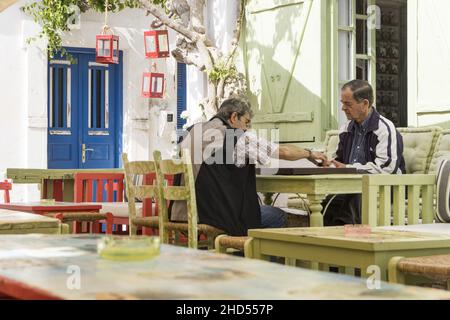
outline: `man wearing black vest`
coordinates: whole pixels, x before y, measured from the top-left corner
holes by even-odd
[[[328,165],[328,161],[325,155],[291,145],[281,146],[258,137],[254,134],[247,131],[250,125],[253,114],[249,103],[242,99],[231,98],[223,102],[217,114],[209,121],[192,126],[182,141],[180,147],[189,149],[191,154],[194,174],[199,222],[210,225],[225,231],[228,235],[239,236],[247,235],[247,230],[255,228],[277,228],[285,226],[285,214],[280,208],[260,206],[258,199],[256,188],[255,163],[268,164],[271,158],[295,161],[301,159],[308,159],[312,161],[322,161],[324,165]],[[187,221],[185,202],[175,201],[171,209],[171,221]]]

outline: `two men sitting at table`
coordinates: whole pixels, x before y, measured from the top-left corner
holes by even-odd
[[[250,104],[244,100],[232,98],[223,102],[217,114],[209,121],[193,125],[180,144],[181,149],[189,149],[193,166],[199,223],[211,225],[224,231],[229,235],[238,236],[248,235],[246,230],[256,228],[275,228],[284,227],[286,223],[286,215],[280,208],[259,205],[256,187],[255,162],[265,165],[269,163],[271,158],[295,161],[301,159],[317,160],[322,161],[324,165],[329,165],[325,155],[291,145],[277,145],[253,134],[248,131],[253,115]],[[175,221],[187,221],[186,203],[181,201],[174,201],[171,207],[171,213],[170,220]],[[175,177],[174,185],[184,184],[182,177]]]
[[[250,104],[246,100],[232,98],[223,102],[217,114],[211,120],[192,126],[180,144],[181,149],[189,148],[194,171],[199,223],[207,224],[223,230],[228,234],[238,236],[247,235],[247,230],[254,228],[275,228],[284,227],[286,223],[285,213],[279,208],[259,205],[256,187],[255,163],[268,164],[271,158],[295,161],[301,159],[322,162],[322,166],[329,166],[328,158],[324,154],[290,145],[278,145],[248,132],[253,114]],[[336,168],[351,167],[371,173],[398,174],[405,173],[402,138],[391,121],[380,115],[373,105],[374,101],[373,89],[367,81],[355,80],[344,85],[341,92],[342,108],[349,121],[341,129],[338,148],[332,162]],[[328,226],[361,223],[361,195],[335,195],[327,198],[323,206],[327,208],[323,223]],[[186,203],[176,200],[171,207],[171,221],[187,221]],[[183,183],[182,177],[176,177],[174,185]]]
[[[370,174],[405,174],[405,162],[403,156],[403,139],[391,121],[379,114],[373,105],[374,101],[374,93],[372,87],[367,81],[359,80],[354,80],[342,86],[341,95],[342,109],[346,114],[348,121],[340,130],[338,147],[332,163],[338,168],[352,167]],[[331,226],[361,223],[361,195],[343,195],[329,196],[324,202],[324,226]]]

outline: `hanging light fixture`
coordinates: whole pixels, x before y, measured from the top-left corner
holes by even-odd
[[[144,33],[144,38],[145,54],[146,58],[164,58],[169,56],[169,51],[168,30],[150,30],[145,32]]]
[[[141,93],[143,97],[150,98],[163,98],[165,89],[165,73],[151,72],[144,72],[142,79],[142,88]],[[154,71],[156,70],[156,65],[157,64],[153,63],[152,67]]]
[[[108,30],[112,32],[107,23],[108,15],[108,0],[105,0],[105,22],[101,34],[96,36],[96,62],[110,64],[119,64],[119,37],[113,34],[108,34]]]

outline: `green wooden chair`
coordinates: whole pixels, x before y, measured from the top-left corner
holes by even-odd
[[[136,235],[138,227],[145,227],[153,229],[159,229],[160,224],[159,217],[153,216],[145,217],[137,214],[138,210],[136,203],[136,199],[143,201],[146,199],[150,198],[154,199],[157,194],[157,189],[155,185],[143,185],[139,184],[140,179],[135,179],[136,176],[146,176],[144,175],[155,173],[155,163],[152,161],[136,161],[130,162],[126,153],[125,152],[122,156],[125,172],[126,192],[128,200],[129,218],[129,235]]]
[[[444,281],[444,287],[450,290],[450,255],[436,255],[434,256],[416,257],[412,258],[394,257],[389,261],[389,281],[392,282],[406,284],[408,279],[408,283],[416,284],[425,284],[431,282],[438,282],[441,286]],[[450,210],[449,206],[450,196],[450,158],[441,163],[438,169],[437,188],[439,194],[437,198],[438,202],[437,219],[443,221],[450,222]],[[438,232],[445,233],[446,228]]]
[[[189,150],[186,149],[182,151],[182,157],[181,161],[167,160],[162,160],[160,151],[153,151],[156,169],[157,185],[158,194],[160,226],[159,234],[163,243],[169,243],[169,233],[173,232],[178,235],[187,233],[188,237],[188,242],[187,244],[189,248],[198,248],[202,243],[199,244],[199,235],[207,236],[205,245],[210,249],[214,249],[214,240],[218,235],[226,233],[224,231],[209,225],[198,223],[198,218],[196,201],[195,184],[192,165]],[[187,209],[187,222],[173,222],[169,220],[168,208],[167,201],[186,201]],[[164,175],[176,175],[182,173],[184,180],[184,185],[180,186],[167,186]],[[175,237],[176,244],[179,244],[178,237]]]
[[[363,176],[362,201],[362,223],[367,225],[376,226],[405,225],[406,221],[410,225],[424,223],[424,224],[433,223],[434,219],[434,209],[433,200],[436,182],[436,177],[432,174],[412,174],[410,175],[367,175]],[[419,207],[422,198],[422,216],[420,217]],[[405,201],[405,191],[408,195],[408,202]],[[391,198],[393,203],[391,205]]]
[[[441,135],[442,128],[436,126],[432,127],[406,128],[398,128],[398,130],[403,137],[405,165],[407,174],[432,174],[436,172],[429,170],[433,160],[435,166],[437,161],[432,159],[434,159],[434,155],[436,151],[437,143]],[[422,212],[421,206],[422,204],[422,200],[420,197],[419,204],[419,216]],[[408,199],[404,205],[408,206]]]
[[[248,257],[252,256],[250,242],[252,238],[245,236],[240,236],[218,235],[215,240],[215,249],[217,253],[232,253],[236,251],[244,252],[244,257]]]
[[[436,255],[432,256],[427,256],[407,258],[403,257],[394,257],[390,259],[388,269],[388,279],[390,283],[394,283],[408,285],[427,286],[431,285],[440,288],[450,290],[450,255]]]

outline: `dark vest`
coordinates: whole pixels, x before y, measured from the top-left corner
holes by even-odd
[[[216,129],[224,133],[224,139],[221,150],[219,147],[212,155],[217,159],[217,152],[223,160],[222,163],[212,163],[206,159],[201,163],[200,168],[194,169],[194,173],[198,172],[195,177],[195,183],[199,223],[210,225],[223,230],[229,235],[238,236],[242,236],[247,235],[247,229],[260,228],[261,224],[261,216],[259,203],[256,188],[255,165],[247,164],[240,168],[233,164],[227,164],[226,157],[233,160],[234,147],[237,141],[236,131],[223,119],[215,117],[209,121],[209,125]],[[175,185],[179,184],[181,179],[178,177],[174,182]],[[189,133],[184,139],[190,139]],[[191,143],[185,143],[184,145],[191,145]],[[190,150],[191,154],[195,150]],[[229,139],[233,139],[232,143]]]

